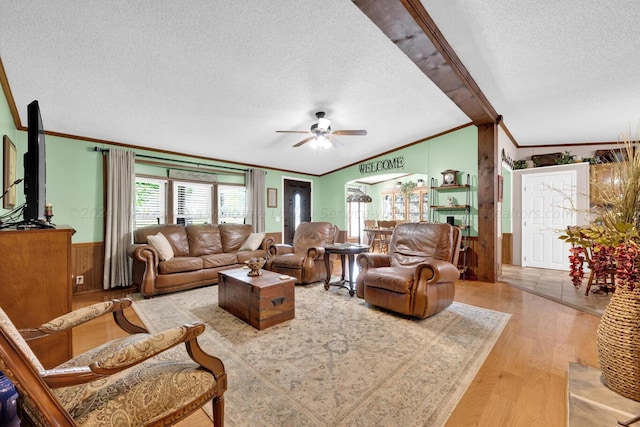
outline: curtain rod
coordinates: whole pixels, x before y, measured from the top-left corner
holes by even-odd
[[[199,167],[201,166],[208,167],[221,168],[225,169],[241,171],[246,172],[248,169],[217,165],[210,165],[197,162],[175,159],[166,158],[154,156],[140,154],[136,154],[136,157],[140,157],[158,160],[176,162],[195,165]],[[105,153],[109,152],[109,149],[104,149],[96,146],[94,149],[95,152]]]

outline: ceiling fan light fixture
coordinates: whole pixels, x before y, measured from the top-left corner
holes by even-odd
[[[318,119],[317,128],[320,132],[321,131],[325,132],[329,130],[331,122],[329,119],[321,118]]]
[[[324,134],[318,134],[317,136],[310,141],[310,147],[315,150],[316,149],[328,149],[332,146],[328,139]]]

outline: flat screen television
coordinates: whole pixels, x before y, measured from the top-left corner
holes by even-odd
[[[24,155],[24,186],[25,204],[23,212],[23,222],[26,224],[35,224],[39,222],[44,222],[45,214],[46,195],[45,138],[44,129],[42,123],[38,101],[36,99],[28,105],[28,144],[27,151]]]

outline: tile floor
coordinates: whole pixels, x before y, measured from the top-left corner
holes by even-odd
[[[612,294],[595,294],[591,293],[585,297],[586,283],[586,278],[583,282],[583,285],[577,290],[573,285],[567,271],[551,270],[510,265],[503,265],[502,270],[502,274],[499,278],[499,281],[524,290],[537,295],[547,298],[583,311],[598,315],[602,315],[607,304]]]

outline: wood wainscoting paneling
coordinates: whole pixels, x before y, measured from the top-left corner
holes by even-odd
[[[72,244],[72,262],[73,284],[73,294],[91,291],[103,290],[104,256],[104,242],[94,242],[92,243],[82,243]],[[76,278],[81,275],[84,277],[84,284],[77,284]]]
[[[279,244],[283,243],[282,242],[282,233],[280,232],[267,232],[266,235],[267,237],[271,237],[274,239],[274,243]]]
[[[512,255],[513,251],[513,237],[512,233],[503,233],[502,238],[502,264],[513,264],[513,259]]]

